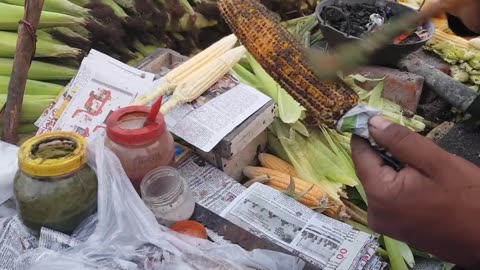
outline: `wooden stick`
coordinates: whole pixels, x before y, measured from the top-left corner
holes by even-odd
[[[26,0],[24,6],[25,8],[24,17],[19,26],[18,31],[18,38],[16,48],[16,52],[8,90],[8,94],[6,103],[3,112],[4,127],[3,132],[3,140],[14,145],[18,140],[17,131],[26,83],[32,59],[35,53],[36,43],[36,38],[35,34],[38,26],[41,13],[43,6],[44,0]]]

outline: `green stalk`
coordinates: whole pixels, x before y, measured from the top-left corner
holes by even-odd
[[[35,57],[44,57],[73,58],[79,58],[82,54],[81,50],[64,45],[58,45],[54,43],[40,39],[37,41],[36,48]],[[16,53],[17,33],[8,32],[0,31],[0,57],[14,57]]]
[[[13,31],[18,29],[19,21],[23,18],[24,12],[24,8],[20,6],[7,4],[0,2],[0,30],[11,30]],[[64,14],[45,11],[42,11],[40,20],[39,24],[39,28],[45,28],[61,26],[78,25],[82,25],[86,23],[85,18],[81,17],[75,17],[68,15]]]
[[[90,17],[89,10],[71,2],[67,0],[44,0],[43,10],[45,11],[58,12],[56,13],[66,14],[74,16],[85,17]],[[6,3],[19,6],[24,6],[25,0],[0,0],[0,2]]]
[[[38,61],[33,61],[29,70],[28,79],[37,80],[47,81],[64,80],[69,80],[73,78],[76,74],[78,70],[58,65],[50,64]],[[12,71],[13,65],[13,59],[7,58],[0,58],[0,75],[6,76],[10,76]]]
[[[64,86],[56,84],[39,81],[33,80],[27,80],[25,90],[25,95],[47,95],[56,96],[63,90]],[[7,94],[9,85],[10,77],[6,76],[0,76],[0,94]]]

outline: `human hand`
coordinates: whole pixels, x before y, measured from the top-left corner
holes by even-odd
[[[480,34],[480,16],[479,18],[480,10],[480,0],[462,0],[457,4],[449,7],[446,11],[447,13],[452,15],[458,18],[462,21],[464,25],[472,31]],[[439,5],[444,3],[444,0],[425,0],[427,1],[426,5]]]
[[[353,159],[357,174],[365,189],[368,200],[368,225],[379,233],[401,240],[418,249],[429,252],[443,259],[470,269],[480,269],[480,232],[478,225],[480,210],[480,169],[472,164],[443,150],[428,139],[401,126],[392,123],[380,117],[375,117],[370,120],[370,133],[378,145],[383,147],[402,163],[406,164],[405,168],[397,172],[383,162],[367,141],[354,136],[351,143]]]

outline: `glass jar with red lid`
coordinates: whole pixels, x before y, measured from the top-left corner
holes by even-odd
[[[175,151],[172,135],[168,132],[164,118],[161,113],[158,114],[154,123],[144,124],[150,111],[150,107],[144,106],[129,106],[118,110],[112,113],[107,120],[107,136],[105,144],[119,159],[126,173],[136,190],[140,195],[140,184],[143,178],[151,171],[162,166],[173,166]]]

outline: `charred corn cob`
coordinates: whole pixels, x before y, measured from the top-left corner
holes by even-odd
[[[219,0],[218,4],[222,14],[231,29],[250,53],[269,74],[320,123],[334,128],[337,121],[341,116],[358,103],[358,95],[341,81],[331,82],[322,82],[315,75],[307,62],[305,54],[300,45],[290,33],[284,29],[271,13],[258,0]]]

